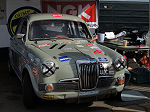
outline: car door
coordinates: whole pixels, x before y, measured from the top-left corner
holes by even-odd
[[[13,63],[16,71],[19,78],[21,78],[22,69],[23,63],[24,65],[25,46],[26,37],[27,25],[27,20],[25,19],[23,19],[17,29],[16,35],[13,37],[13,43],[14,49],[12,54],[13,56]],[[24,35],[23,38],[16,38],[18,34],[20,35]]]

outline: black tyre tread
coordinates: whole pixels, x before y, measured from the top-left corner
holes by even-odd
[[[32,84],[28,73],[25,73],[24,77],[23,78],[23,85],[22,83],[23,89],[23,102],[26,108],[30,109],[35,108],[36,100],[36,96],[34,92]]]

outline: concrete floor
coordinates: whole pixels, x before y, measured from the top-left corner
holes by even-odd
[[[94,104],[93,105],[89,107],[85,107],[77,105],[71,104],[67,104],[52,102],[42,102],[38,103],[36,108],[31,110],[27,110],[24,106],[22,100],[22,92],[21,85],[17,77],[8,75],[8,72],[7,63],[3,62],[0,62],[0,112],[150,112],[150,100],[142,100],[130,102],[124,102],[113,99],[106,99],[108,100],[94,102]],[[139,91],[146,96],[150,98],[150,84],[148,85],[139,84],[141,85],[133,84],[132,84],[128,86],[127,85],[126,89],[138,90]]]

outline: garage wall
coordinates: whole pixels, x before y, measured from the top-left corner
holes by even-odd
[[[18,8],[25,6],[30,6],[34,7],[38,9],[41,9],[40,0],[0,0],[0,48],[9,47],[9,40],[10,36],[8,32],[6,24],[7,24],[7,21],[11,13]]]

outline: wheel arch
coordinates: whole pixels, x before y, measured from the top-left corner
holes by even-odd
[[[32,71],[29,65],[25,65],[25,66],[22,72],[21,82],[23,83],[23,79],[25,75],[28,75],[26,74],[27,72],[29,76],[34,90],[37,95],[38,91],[38,85],[36,81],[34,75],[33,77]]]

